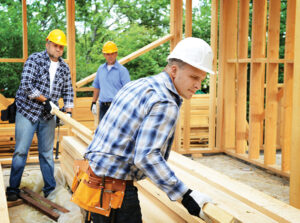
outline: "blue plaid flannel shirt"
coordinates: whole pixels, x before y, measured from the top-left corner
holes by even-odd
[[[45,112],[43,104],[34,98],[42,95],[49,99],[58,106],[58,101],[60,97],[63,97],[64,104],[65,108],[74,108],[73,99],[74,96],[69,67],[63,60],[62,58],[59,58],[59,66],[56,72],[52,91],[50,94],[50,79],[49,75],[50,59],[46,50],[45,51],[34,53],[28,57],[23,69],[20,85],[16,94],[16,99],[17,111],[21,113],[26,118],[34,123],[40,118],[46,120],[50,120],[53,116],[50,114]]]
[[[167,162],[173,140],[177,120],[182,100],[178,94],[168,74],[164,72],[160,74],[130,82],[123,87],[118,93],[114,99],[109,109],[97,128],[93,139],[91,143],[88,147],[85,156],[89,161],[91,167],[97,176],[109,176],[117,179],[130,180],[140,180],[148,176],[159,188],[165,191],[171,200],[179,200],[188,189],[182,181],[178,179],[168,165]]]

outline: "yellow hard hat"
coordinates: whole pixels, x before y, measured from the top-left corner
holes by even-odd
[[[59,45],[67,46],[67,43],[66,36],[63,31],[62,31],[58,29],[53,29],[55,30],[52,30],[49,34],[46,39],[47,42],[48,40]]]
[[[103,46],[102,53],[113,53],[118,51],[117,45],[113,42],[111,41],[106,42]]]

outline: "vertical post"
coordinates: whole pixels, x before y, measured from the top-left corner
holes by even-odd
[[[237,48],[237,12],[238,0],[225,0],[221,1],[220,14],[220,44],[219,67],[218,95],[218,117],[217,124],[218,122],[217,135],[217,147],[220,149],[231,149],[235,147],[235,101],[236,95],[235,91],[235,87],[236,63],[228,63],[227,59],[232,59],[236,58]]]
[[[247,75],[247,63],[238,63],[237,68],[237,107],[236,130],[236,153],[240,154],[244,154],[246,150],[247,143],[247,139],[246,135],[247,129],[246,123],[247,123]],[[244,59],[248,58],[248,38],[249,32],[248,34],[249,24],[249,0],[243,0],[245,1],[240,1],[239,6],[239,28],[238,37],[239,35],[238,42],[238,59]]]
[[[299,160],[300,154],[300,136],[299,138],[300,132],[300,102],[299,98],[300,92],[300,12],[300,0],[296,0],[296,12],[295,25],[295,29],[294,62],[294,74],[293,95],[293,99],[292,122],[292,127],[291,150],[291,159],[290,182],[290,204],[297,208],[300,208],[300,164]]]
[[[170,34],[174,36],[171,40],[170,46],[170,50],[172,51],[176,45],[182,38],[182,6],[183,8],[182,0],[171,0],[170,20]],[[181,125],[180,118],[178,118],[177,126],[176,128],[174,142],[173,148],[175,151],[179,151],[181,146]]]
[[[218,48],[217,50],[218,44],[218,0],[212,0],[211,7],[211,45],[213,52],[214,57],[213,62],[213,70],[215,73],[214,75],[210,75],[210,81],[209,102],[209,148],[213,150],[215,149],[216,125],[215,127],[216,111],[216,80],[217,74]]]
[[[261,142],[262,127],[264,108],[264,86],[265,64],[262,60],[257,62],[254,59],[265,58],[266,38],[266,20],[267,0],[253,0],[253,10],[252,33],[252,50],[251,48],[253,62],[251,63],[250,92],[250,118],[249,141],[249,159],[258,159],[259,157]]]
[[[75,43],[76,43],[75,38],[75,0],[68,0],[66,1],[67,19],[67,58],[69,62],[70,72],[71,70],[72,84],[74,89],[75,95],[74,101],[76,98],[76,88],[75,90],[76,82],[76,62]]]
[[[266,101],[265,124],[265,136],[264,159],[264,163],[267,165],[271,165],[275,164],[276,160],[276,140],[277,132],[278,104],[277,100],[278,86],[278,63],[273,63],[267,62],[266,87]],[[278,59],[279,55],[279,44],[280,22],[280,18],[281,0],[274,0],[269,2],[269,17],[268,34],[267,57],[269,59]]]
[[[284,85],[283,89],[284,93],[283,98],[283,119],[282,142],[282,171],[290,171],[290,160],[291,162],[290,155],[291,157],[290,150],[291,146],[292,124],[292,115],[291,117],[292,112],[293,90],[293,81],[294,77],[293,74],[294,68],[294,64],[285,62],[284,67]],[[294,60],[294,49],[297,49],[294,47],[295,39],[295,34],[296,0],[289,0],[287,3],[287,7],[286,30],[285,53],[285,60]]]
[[[190,127],[191,113],[191,100],[184,99],[183,110],[184,108],[184,113],[183,138],[183,149],[188,152],[188,151],[190,148],[190,133],[191,125]],[[192,35],[192,0],[186,0],[186,8],[185,13],[186,17],[185,18],[185,37],[191,37]]]
[[[22,21],[23,37],[23,59],[26,60],[27,60],[28,56],[28,40],[27,23],[27,11],[26,0],[22,0]]]

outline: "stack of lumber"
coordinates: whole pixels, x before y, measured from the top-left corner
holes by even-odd
[[[175,172],[177,176],[185,182],[190,188],[198,190],[211,196],[216,204],[218,212],[214,208],[211,213],[205,209],[206,213],[216,222],[247,222],[251,223],[255,222],[259,223],[262,222],[266,223],[277,222],[300,222],[300,210],[269,196],[250,187],[231,179],[226,176],[175,152],[171,152],[168,163]],[[150,181],[146,180],[139,181],[135,184],[139,189],[139,196],[142,209],[143,221],[148,222],[201,222],[201,220],[191,216],[185,210],[182,205],[177,202],[171,202],[166,195]],[[88,145],[88,139],[75,136],[65,136],[62,142],[63,149],[61,163],[61,167],[66,177],[68,184],[71,185],[74,174],[72,166],[75,159],[81,159]]]
[[[184,129],[185,130],[184,122],[185,114],[186,116],[187,114],[190,119],[190,147],[193,148],[199,148],[208,147],[209,129],[209,95],[207,94],[201,94],[197,95],[193,95],[192,99],[190,100],[184,100],[180,112],[180,121],[182,130],[181,133],[181,137],[183,142]],[[185,111],[185,103],[190,103],[190,109],[189,111]]]

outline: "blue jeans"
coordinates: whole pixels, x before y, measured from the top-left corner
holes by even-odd
[[[138,191],[136,187],[130,185],[126,185],[126,188],[124,197],[122,205],[120,209],[112,209],[109,217],[102,215],[94,213],[91,213],[91,218],[92,216],[93,223],[142,223],[142,219],[141,210],[138,197]]]
[[[44,183],[43,192],[46,197],[51,191],[55,189],[56,183],[54,176],[53,144],[54,143],[55,125],[56,127],[55,118],[47,121],[40,119],[35,123],[33,123],[24,117],[21,113],[17,112],[16,114],[15,133],[16,142],[15,146],[15,150],[13,156],[10,177],[9,184],[10,184],[6,191],[9,193],[14,193],[18,194],[20,192],[19,188],[21,181],[22,176],[26,163],[28,152],[32,142],[33,137],[35,132],[37,133],[39,158],[40,167],[43,177]]]

